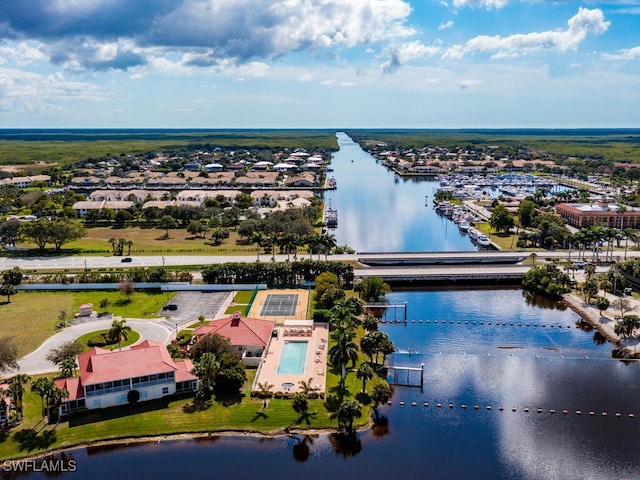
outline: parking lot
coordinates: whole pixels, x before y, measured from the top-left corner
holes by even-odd
[[[204,315],[205,318],[214,318],[219,314],[222,307],[226,305],[233,297],[233,292],[179,292],[170,303],[177,306],[177,310],[164,310],[160,313],[164,316],[170,316],[169,321],[181,327],[197,321],[200,315]]]

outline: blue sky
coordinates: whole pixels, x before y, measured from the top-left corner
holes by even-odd
[[[4,0],[0,1],[0,128],[361,128],[640,127],[640,0],[599,2],[486,0]]]

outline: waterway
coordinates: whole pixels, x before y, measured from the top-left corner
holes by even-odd
[[[357,443],[345,445],[333,435],[294,436],[265,439],[240,436],[164,442],[120,448],[90,448],[66,452],[78,462],[75,475],[101,479],[140,478],[270,478],[341,479],[364,478],[493,479],[640,479],[637,444],[640,439],[640,373],[638,363],[611,360],[611,346],[582,323],[577,315],[561,304],[527,296],[519,289],[451,289],[395,292],[389,295],[390,304],[407,305],[407,323],[402,310],[390,311],[380,328],[389,334],[398,351],[390,360],[394,366],[424,367],[423,388],[398,386],[391,404],[379,409],[388,418],[388,427],[371,429],[359,434]],[[353,245],[359,250],[459,250],[474,248],[423,203],[429,183],[398,181],[373,160],[341,137],[341,152],[348,150],[346,172],[361,162],[371,162],[371,179],[368,166],[359,176],[377,184],[378,197],[392,200],[399,210],[383,207],[374,194],[354,190],[350,195],[359,208],[351,210],[345,190],[351,185],[335,162],[338,190],[330,197],[339,214],[338,242]],[[413,373],[404,380],[415,385],[420,383]],[[406,216],[401,207],[408,203]]]
[[[461,232],[453,222],[439,215],[434,211],[432,201],[439,183],[428,177],[417,177],[401,178],[386,168],[344,133],[338,133],[337,138],[340,150],[334,154],[332,162],[333,173],[338,183],[338,189],[325,193],[326,204],[338,212],[338,227],[329,231],[334,234],[339,245],[347,245],[359,252],[386,251],[470,251],[478,250],[465,233]]]

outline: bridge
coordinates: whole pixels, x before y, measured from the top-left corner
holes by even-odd
[[[360,279],[374,276],[382,278],[385,282],[398,283],[409,283],[413,282],[430,283],[520,283],[525,273],[532,267],[521,265],[502,265],[482,264],[466,265],[425,265],[403,266],[371,267],[353,269],[355,277]]]
[[[392,265],[396,266],[401,265],[426,265],[449,264],[455,265],[466,264],[515,264],[523,261],[531,254],[527,252],[469,251],[456,252],[384,252],[358,253],[357,258],[358,262],[366,265]]]

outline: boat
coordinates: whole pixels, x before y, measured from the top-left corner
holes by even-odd
[[[491,245],[491,242],[488,237],[484,234],[479,234],[476,240],[476,241],[478,245],[483,247],[487,247]]]
[[[336,210],[329,208],[326,213],[325,220],[326,226],[329,228],[336,228],[338,224],[338,213]]]
[[[474,228],[469,228],[468,231],[469,237],[474,240],[476,240],[480,234],[480,232]]]
[[[468,222],[464,220],[458,224],[458,227],[461,231],[466,232],[469,230],[470,226]]]

